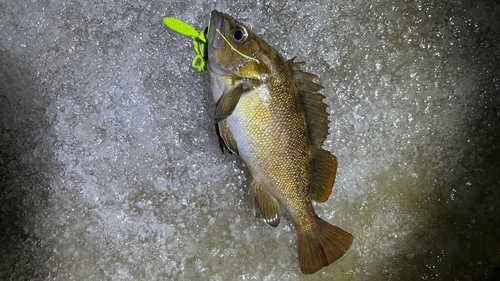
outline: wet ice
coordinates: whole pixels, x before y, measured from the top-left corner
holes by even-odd
[[[175,17],[201,30],[206,25],[212,8],[227,12],[246,23],[288,58],[298,56],[307,70],[319,76],[330,114],[330,135],[324,146],[338,157],[339,169],[332,196],[326,203],[314,206],[320,216],[354,234],[356,240],[344,258],[307,279],[361,280],[446,279],[480,279],[498,269],[499,244],[498,175],[499,74],[498,5],[486,1],[474,2],[331,2],[321,7],[312,2],[263,3],[139,2],[130,3],[48,2],[25,4],[14,2],[0,4],[0,82],[1,142],[0,183],[2,260],[0,270],[3,279],[149,280],[176,279],[249,280],[304,279],[298,266],[294,226],[287,214],[275,230],[253,216],[248,191],[250,177],[236,157],[220,153],[212,122],[213,106],[209,96],[207,75],[189,67],[194,54],[190,40],[167,29],[162,22],[163,16]]]

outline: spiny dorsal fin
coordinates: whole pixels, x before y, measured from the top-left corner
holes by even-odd
[[[323,102],[324,96],[316,92],[324,87],[311,81],[317,77],[313,74],[301,71],[301,66],[305,63],[301,62],[294,63],[294,58],[286,62],[291,70],[292,77],[298,90],[308,129],[308,135],[311,145],[311,198],[318,202],[323,202],[327,200],[332,190],[335,179],[337,167],[336,157],[327,151],[320,148],[328,135],[328,118],[329,114],[326,111],[327,105]]]
[[[305,63],[301,62],[295,63],[293,58],[286,62],[291,70],[292,77],[298,90],[304,111],[308,129],[310,142],[313,145],[320,148],[328,135],[328,114],[326,111],[327,105],[321,101],[326,97],[316,92],[323,88],[322,86],[311,81],[318,76],[310,73],[304,72],[299,68]]]
[[[256,205],[260,210],[265,222],[269,225],[275,227],[279,225],[280,221],[280,207],[278,201],[267,191],[263,185],[252,179],[251,186],[251,193],[252,201],[254,209],[254,213],[255,215]]]

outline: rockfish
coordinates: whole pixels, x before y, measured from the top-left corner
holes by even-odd
[[[238,155],[252,176],[251,187],[251,196],[254,207],[260,210],[266,223],[275,227],[280,223],[280,205],[284,207],[293,220],[297,234],[299,263],[303,273],[313,273],[328,265],[341,257],[348,250],[353,238],[351,234],[319,218],[313,209],[312,200],[323,202],[327,200],[332,190],[337,168],[336,157],[321,147],[328,134],[328,114],[321,94],[317,93],[323,87],[311,81],[318,76],[300,70],[302,63],[291,60],[285,61],[277,51],[256,35],[246,26],[230,16],[214,10],[212,13],[208,31],[208,68],[212,95],[216,106],[215,113],[216,129],[222,150],[226,149]]]

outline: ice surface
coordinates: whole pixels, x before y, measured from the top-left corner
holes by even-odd
[[[232,1],[51,1],[0,1],[0,243],[0,275],[2,280],[213,280],[483,280],[497,274],[500,267],[499,169],[500,69],[500,6],[492,1],[334,1],[320,5],[312,1],[262,2]],[[344,258],[311,276],[304,276],[299,270],[294,226],[286,213],[276,230],[253,216],[248,190],[250,177],[237,157],[220,153],[212,121],[213,107],[208,88],[208,76],[189,67],[194,54],[190,40],[164,27],[162,17],[176,17],[200,30],[206,25],[212,9],[222,10],[245,22],[286,57],[308,62],[305,69],[318,75],[331,114],[330,135],[324,146],[339,158],[339,171],[332,195],[328,202],[314,206],[321,217],[352,233],[356,239]]]

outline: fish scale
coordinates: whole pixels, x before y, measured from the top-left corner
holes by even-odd
[[[250,152],[240,151],[240,156],[252,174],[262,174],[268,183],[270,193],[290,212],[293,212],[293,216],[300,220],[302,225],[307,225],[306,230],[312,230],[311,223],[305,211],[313,208],[305,206],[311,203],[309,196],[303,195],[309,193],[310,173],[308,169],[310,161],[309,145],[307,141],[305,121],[299,104],[297,90],[292,85],[290,71],[284,67],[282,61],[277,61],[276,74],[272,75],[269,84],[270,91],[265,91],[269,97],[257,94],[260,89],[244,94],[232,115],[235,122],[230,122],[230,129],[241,126],[247,130],[234,130],[249,132],[244,135],[232,135],[238,139],[245,139],[250,146]],[[269,124],[266,131],[261,129],[261,124]],[[263,100],[267,100],[268,106],[265,106]],[[284,94],[283,89],[287,90]]]
[[[295,225],[297,236],[300,268],[305,273],[313,273],[341,257],[349,247],[352,241],[352,235],[318,217],[313,208],[312,201],[325,202],[330,195],[335,178],[337,164],[335,156],[320,148],[328,133],[328,117],[322,95],[317,93],[322,87],[311,81],[317,76],[300,71],[300,63],[294,63],[293,59],[285,62],[275,49],[251,32],[249,28],[223,13],[213,11],[210,22],[208,38],[208,68],[213,99],[216,106],[214,119],[217,123],[216,127],[221,147],[238,154],[252,176],[251,186],[254,209],[259,209],[266,223],[276,227],[280,221],[280,204],[289,213]]]

